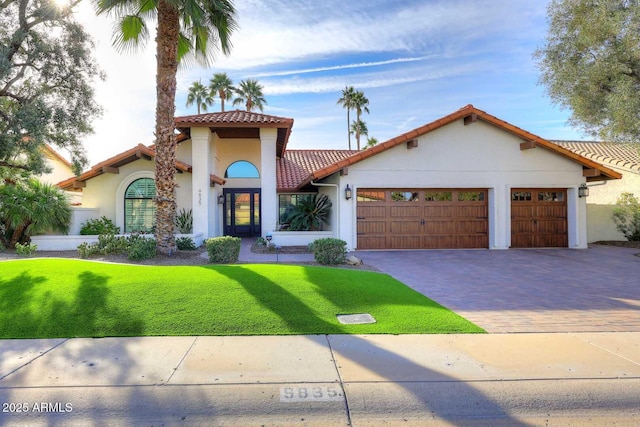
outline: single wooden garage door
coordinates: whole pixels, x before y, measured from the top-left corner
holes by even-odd
[[[357,249],[440,249],[463,248],[488,248],[488,209],[486,189],[359,189],[357,193]]]
[[[511,247],[518,248],[543,247],[568,247],[566,189],[512,189],[511,196]]]

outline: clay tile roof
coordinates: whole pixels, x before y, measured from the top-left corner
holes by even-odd
[[[575,141],[553,140],[552,142],[561,146],[575,153],[593,160],[604,165],[616,167],[636,174],[640,174],[640,145],[610,143],[594,141]]]
[[[282,158],[278,159],[276,165],[277,191],[293,191],[302,187],[303,182],[305,182],[309,176],[315,172],[331,165],[339,163],[358,152],[354,150],[288,150]]]
[[[175,119],[176,127],[183,127],[186,125],[193,125],[216,126],[228,124],[229,125],[247,124],[272,125],[272,127],[279,127],[279,125],[293,125],[293,119],[240,110],[229,111],[177,117]]]
[[[58,183],[57,186],[65,190],[78,190],[78,183],[84,182],[95,177],[111,171],[125,165],[142,158],[149,160],[154,159],[156,155],[154,146],[147,146],[140,144],[132,148],[116,155],[91,167],[92,168],[77,177],[72,177]],[[175,164],[176,169],[183,172],[192,172],[192,166],[176,159]],[[223,184],[226,181],[212,174],[211,178],[212,182]]]

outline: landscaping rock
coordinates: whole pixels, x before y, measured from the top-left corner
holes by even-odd
[[[364,262],[360,259],[352,255],[346,258],[346,263],[349,265],[362,265],[363,263]]]

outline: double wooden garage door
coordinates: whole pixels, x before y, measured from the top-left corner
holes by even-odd
[[[362,249],[442,249],[465,248],[488,248],[488,193],[486,189],[360,189],[357,193],[357,248]],[[567,247],[567,218],[566,189],[514,189],[511,193],[511,247]]]
[[[357,191],[357,244],[359,249],[415,249],[488,248],[488,210],[486,189],[362,189]]]

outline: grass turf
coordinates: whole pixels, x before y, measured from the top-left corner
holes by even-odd
[[[391,334],[426,333],[480,333],[482,329],[387,275],[354,270],[305,266],[269,265],[189,266],[137,266],[62,259],[35,259],[0,262],[0,338],[43,338],[66,337],[216,335],[259,335],[380,333]],[[338,322],[336,314],[370,313],[378,323],[363,325],[343,325]]]

